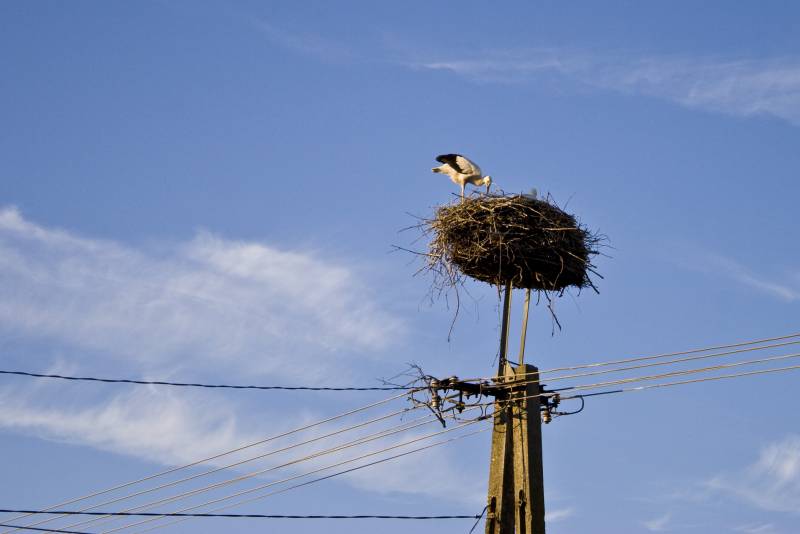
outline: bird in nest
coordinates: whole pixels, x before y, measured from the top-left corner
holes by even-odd
[[[492,180],[490,176],[483,176],[481,169],[478,165],[464,156],[459,154],[444,154],[436,157],[436,160],[443,164],[438,167],[432,168],[432,172],[445,174],[449,176],[452,182],[460,186],[461,190],[461,197],[463,202],[464,197],[465,185],[468,183],[474,186],[486,186],[486,192],[488,195]]]

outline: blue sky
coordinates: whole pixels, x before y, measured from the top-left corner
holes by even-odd
[[[496,290],[474,283],[449,342],[450,309],[427,298],[430,280],[413,274],[420,264],[391,245],[414,246],[414,233],[398,231],[452,198],[453,184],[429,171],[438,153],[461,152],[473,157],[505,191],[544,190],[610,239],[609,257],[598,258],[600,294],[567,295],[555,305],[564,330],[555,332],[543,306],[533,310],[528,358],[543,368],[698,347],[796,332],[800,300],[800,232],[796,221],[800,166],[800,7],[793,3],[651,2],[577,3],[508,2],[490,7],[485,2],[164,2],[1,2],[0,13],[0,340],[3,368],[82,374],[257,383],[368,384],[401,371],[413,360],[435,375],[491,375],[498,331]],[[796,416],[798,375],[787,374],[592,400],[580,416],[562,418],[544,429],[548,531],[556,534],[674,532],[792,534],[800,511],[800,421]],[[227,392],[33,382],[8,376],[0,381],[0,428],[3,456],[0,507],[42,507],[379,399],[380,394]],[[316,513],[477,513],[484,506],[489,436],[482,434],[421,455],[242,507],[240,511]],[[175,532],[252,531],[256,524],[199,520],[170,527]],[[367,527],[401,533],[408,525],[385,522]],[[314,532],[320,525],[293,522],[293,532]],[[341,533],[353,526],[329,521],[323,528]],[[442,524],[414,524],[419,532],[439,532]],[[455,522],[443,528],[464,533],[472,525]]]

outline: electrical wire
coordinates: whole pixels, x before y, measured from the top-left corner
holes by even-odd
[[[661,354],[635,357],[606,361],[553,368],[529,373],[525,375],[543,375],[549,373],[600,367],[643,361],[653,360],[670,357],[706,352],[714,350],[727,349],[767,343],[800,337],[800,333],[796,333],[786,335],[760,339],[730,344],[720,345]],[[482,377],[478,378],[466,379],[463,381],[472,381],[491,380],[496,377]]]
[[[565,391],[589,390],[641,381],[654,380],[676,376],[686,375],[719,370],[738,366],[782,360],[800,357],[800,352],[786,355],[751,360],[687,370],[677,371],[648,376],[634,377],[605,382],[572,386],[551,390],[547,390],[533,395],[523,396],[513,396],[507,399],[476,404],[475,406],[487,406],[530,399],[555,396],[557,392]],[[575,395],[561,396],[561,400],[593,396],[594,393]],[[624,389],[624,391],[631,391],[641,389],[651,389],[659,385],[652,385]],[[732,377],[762,374],[761,370],[735,375],[729,375]],[[699,382],[710,380],[708,378],[676,382],[676,384]],[[538,383],[534,380],[516,384],[516,386]],[[778,368],[778,370],[788,370],[800,368],[800,366],[792,366],[784,368]],[[611,390],[613,394],[623,390]],[[607,394],[605,391],[597,394]]]
[[[483,509],[481,513],[476,517],[476,521],[473,525],[468,534],[472,534],[472,533],[478,525],[481,519],[484,515],[488,509],[488,505],[486,505]]]
[[[676,364],[738,354],[749,352],[800,344],[800,340],[757,347],[752,347],[730,351],[681,358],[660,362],[656,362],[604,370],[551,377],[544,379],[549,382],[582,377],[616,373],[639,369]],[[513,382],[503,382],[503,386],[515,384]],[[535,373],[525,373],[518,376],[528,376]]]
[[[611,391],[577,395],[573,396],[562,397],[562,401],[573,398],[580,398],[588,396],[638,391],[682,385],[703,382],[735,378],[794,370],[800,369],[800,365],[786,367],[753,371],[749,372],[687,380],[657,384],[653,384]],[[228,505],[220,509],[236,506],[261,498],[267,497],[278,492],[271,493]],[[154,527],[154,529],[174,524],[178,521]],[[294,488],[287,488],[279,491],[287,491]],[[467,435],[458,437],[466,437]]]
[[[686,370],[675,371],[661,374],[637,377],[626,378],[617,380],[586,385],[571,386],[563,388],[558,388],[550,391],[570,391],[586,389],[594,389],[607,386],[634,382],[654,380],[658,379],[713,371],[746,365],[791,359],[800,357],[800,353],[793,353],[791,354],[750,360]]]
[[[123,510],[123,512],[129,512],[145,510],[160,504],[164,504],[177,501],[191,496],[250,479],[256,476],[305,461],[343,450],[352,447],[361,445],[381,438],[386,437],[424,425],[435,421],[434,415],[429,415],[398,427],[392,427],[371,435],[362,437],[350,442],[304,456],[269,468],[263,469],[210,485],[153,501]],[[101,518],[94,519],[68,525],[67,528],[81,526],[103,520]],[[83,510],[89,510],[117,502],[119,499],[98,504]],[[44,524],[42,520],[34,525]],[[479,407],[469,407],[466,411]],[[447,417],[455,419],[454,414]]]
[[[47,378],[74,381],[87,381],[107,383],[119,383],[141,385],[156,385],[182,387],[229,389],[272,390],[305,391],[382,391],[405,390],[410,388],[403,386],[346,387],[298,386],[279,386],[245,385],[214,384],[198,383],[175,382],[156,380],[150,381],[146,380],[105,378],[78,376],[69,376],[54,374],[49,374],[20,371],[0,370],[0,374],[39,378]]]
[[[266,473],[270,472],[352,447],[357,446],[431,423],[435,421],[434,415],[428,415],[409,423],[383,430],[377,433],[362,437],[350,442],[320,451],[274,466],[249,473],[197,489],[192,490],[123,510],[123,512],[129,512],[145,510],[154,506],[180,500],[201,493],[244,481]],[[96,522],[103,518],[92,519],[70,525],[66,528],[76,527]],[[111,504],[124,499],[119,499],[112,501],[107,501],[86,509],[88,510]]]
[[[44,532],[53,533],[76,534],[93,534],[88,532],[80,531],[51,529],[49,529],[30,527],[16,525],[4,523],[0,523],[0,527],[13,528],[16,530],[27,530]]]
[[[123,501],[208,475],[238,466],[250,462],[303,446],[307,444],[349,431],[405,412],[409,412],[419,407],[413,407],[381,417],[302,442],[288,446],[201,473],[154,487],[83,508],[78,512],[84,512]],[[433,415],[426,415],[403,425],[391,427],[336,447],[319,452],[319,456],[364,443],[416,427],[431,423],[435,420]],[[276,470],[298,462],[291,461],[271,468],[258,471],[245,478],[250,478],[266,472]],[[123,512],[154,506],[165,501],[161,500],[131,508]],[[40,525],[58,518],[58,516],[32,524]],[[69,526],[79,526],[100,520],[100,518]],[[238,477],[242,480],[246,477]],[[218,483],[222,486],[226,483]],[[188,492],[184,495],[192,494]]]
[[[361,460],[382,454],[386,452],[400,448],[458,430],[485,420],[485,418],[480,418],[462,424],[386,447],[318,468],[282,479],[269,482],[225,496],[220,497],[195,505],[178,510],[174,513],[185,513],[226,501],[295,480]],[[160,518],[153,518],[104,531],[103,534],[108,534],[157,520]],[[280,493],[307,485],[316,481],[322,480],[332,477],[329,475],[312,481],[298,484],[272,492],[268,495]],[[66,528],[71,528],[76,525],[70,525]],[[225,506],[220,509],[229,508]]]
[[[441,441],[388,457],[321,477],[292,486],[253,497],[217,508],[212,509],[211,512],[217,512],[266,498],[295,489],[316,483],[345,474],[376,465],[402,457],[469,437],[491,430],[491,426],[482,429],[460,435]],[[139,532],[146,532],[178,523],[188,519],[179,519],[179,520],[153,527]],[[477,420],[461,425],[461,427],[480,422]],[[108,534],[114,531],[106,531],[101,534]]]
[[[792,353],[792,354],[769,357],[704,367],[686,370],[674,371],[659,374],[625,378],[610,381],[587,384],[568,386],[561,388],[550,389],[534,397],[547,396],[552,396],[555,392],[589,389],[596,389],[596,388],[641,381],[653,380],[662,378],[706,372],[740,366],[796,358],[800,357],[800,353]],[[512,389],[531,384],[540,384],[536,379],[516,382],[509,382],[507,388]],[[494,403],[480,403],[480,405],[488,405]],[[526,398],[535,398],[533,397],[523,397]]]
[[[687,380],[645,385],[629,388],[623,388],[615,390],[606,391],[566,396],[560,399],[567,400],[575,398],[597,396],[638,391],[676,386],[697,383],[737,378],[749,376],[791,371],[800,369],[800,365],[760,370],[733,374]]]
[[[482,517],[476,514],[470,515],[429,515],[425,516],[415,515],[371,515],[367,514],[347,515],[298,515],[276,514],[226,514],[204,513],[161,513],[157,512],[141,513],[130,513],[105,511],[101,512],[83,512],[67,510],[57,510],[49,512],[43,512],[35,510],[5,509],[0,509],[0,513],[30,513],[34,514],[49,513],[68,515],[98,515],[121,516],[145,516],[203,518],[252,518],[275,519],[398,519],[421,520],[446,519],[476,519]],[[68,532],[48,529],[34,529],[52,532]]]
[[[406,396],[409,392],[404,392],[348,411],[259,440],[224,452],[207,457],[128,482],[59,503],[42,510],[46,511],[69,505],[151,480],[220,458],[244,450],[331,422],[383,405]],[[26,514],[7,520],[14,521],[25,518],[34,514]],[[16,530],[5,531],[5,534],[10,534]]]
[[[320,421],[197,461],[170,469],[136,480],[55,505],[42,511],[52,510],[57,507],[74,503],[162,476],[304,430],[386,403],[406,395],[406,392]],[[681,355],[700,353],[714,350],[763,344],[767,342],[800,337],[800,334],[787,335],[732,344],[722,345],[676,352],[549,369],[528,374],[542,374],[560,371],[594,368],[640,361],[645,361]],[[789,355],[735,363],[641,377],[569,387],[563,390],[593,389],[613,385],[709,371],[744,365],[794,357],[800,354]],[[798,343],[797,341],[762,347],[753,347],[745,349],[651,364],[562,377],[553,377],[548,380],[555,380],[630,370],[657,365],[665,365],[738,353],[764,349]],[[764,370],[721,376],[620,389],[611,392],[637,391],[662,387],[784,371],[800,368],[800,365],[782,368]],[[167,385],[209,387],[227,387],[223,385],[176,383],[163,383]],[[238,389],[272,389],[272,386],[234,386]],[[93,377],[64,377],[60,375],[46,376],[46,378],[83,379],[95,380]],[[13,374],[36,376],[38,374],[13,371],[5,372],[0,370],[0,374]],[[596,394],[606,394],[610,392],[598,392],[563,398],[585,397]],[[96,379],[96,381],[129,382],[122,379]],[[10,520],[20,519],[34,514],[30,513]],[[136,384],[145,381],[129,381]],[[21,527],[7,527],[16,529]]]

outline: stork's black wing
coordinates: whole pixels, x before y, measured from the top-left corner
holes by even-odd
[[[449,165],[454,168],[457,172],[461,173],[465,173],[467,170],[459,166],[458,161],[459,158],[463,158],[463,156],[456,154],[444,154],[436,157],[436,161],[445,164]]]

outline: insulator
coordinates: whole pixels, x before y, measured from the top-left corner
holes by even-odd
[[[547,424],[551,422],[552,418],[550,411],[546,409],[542,409],[544,410],[541,410],[541,417],[542,423]]]

